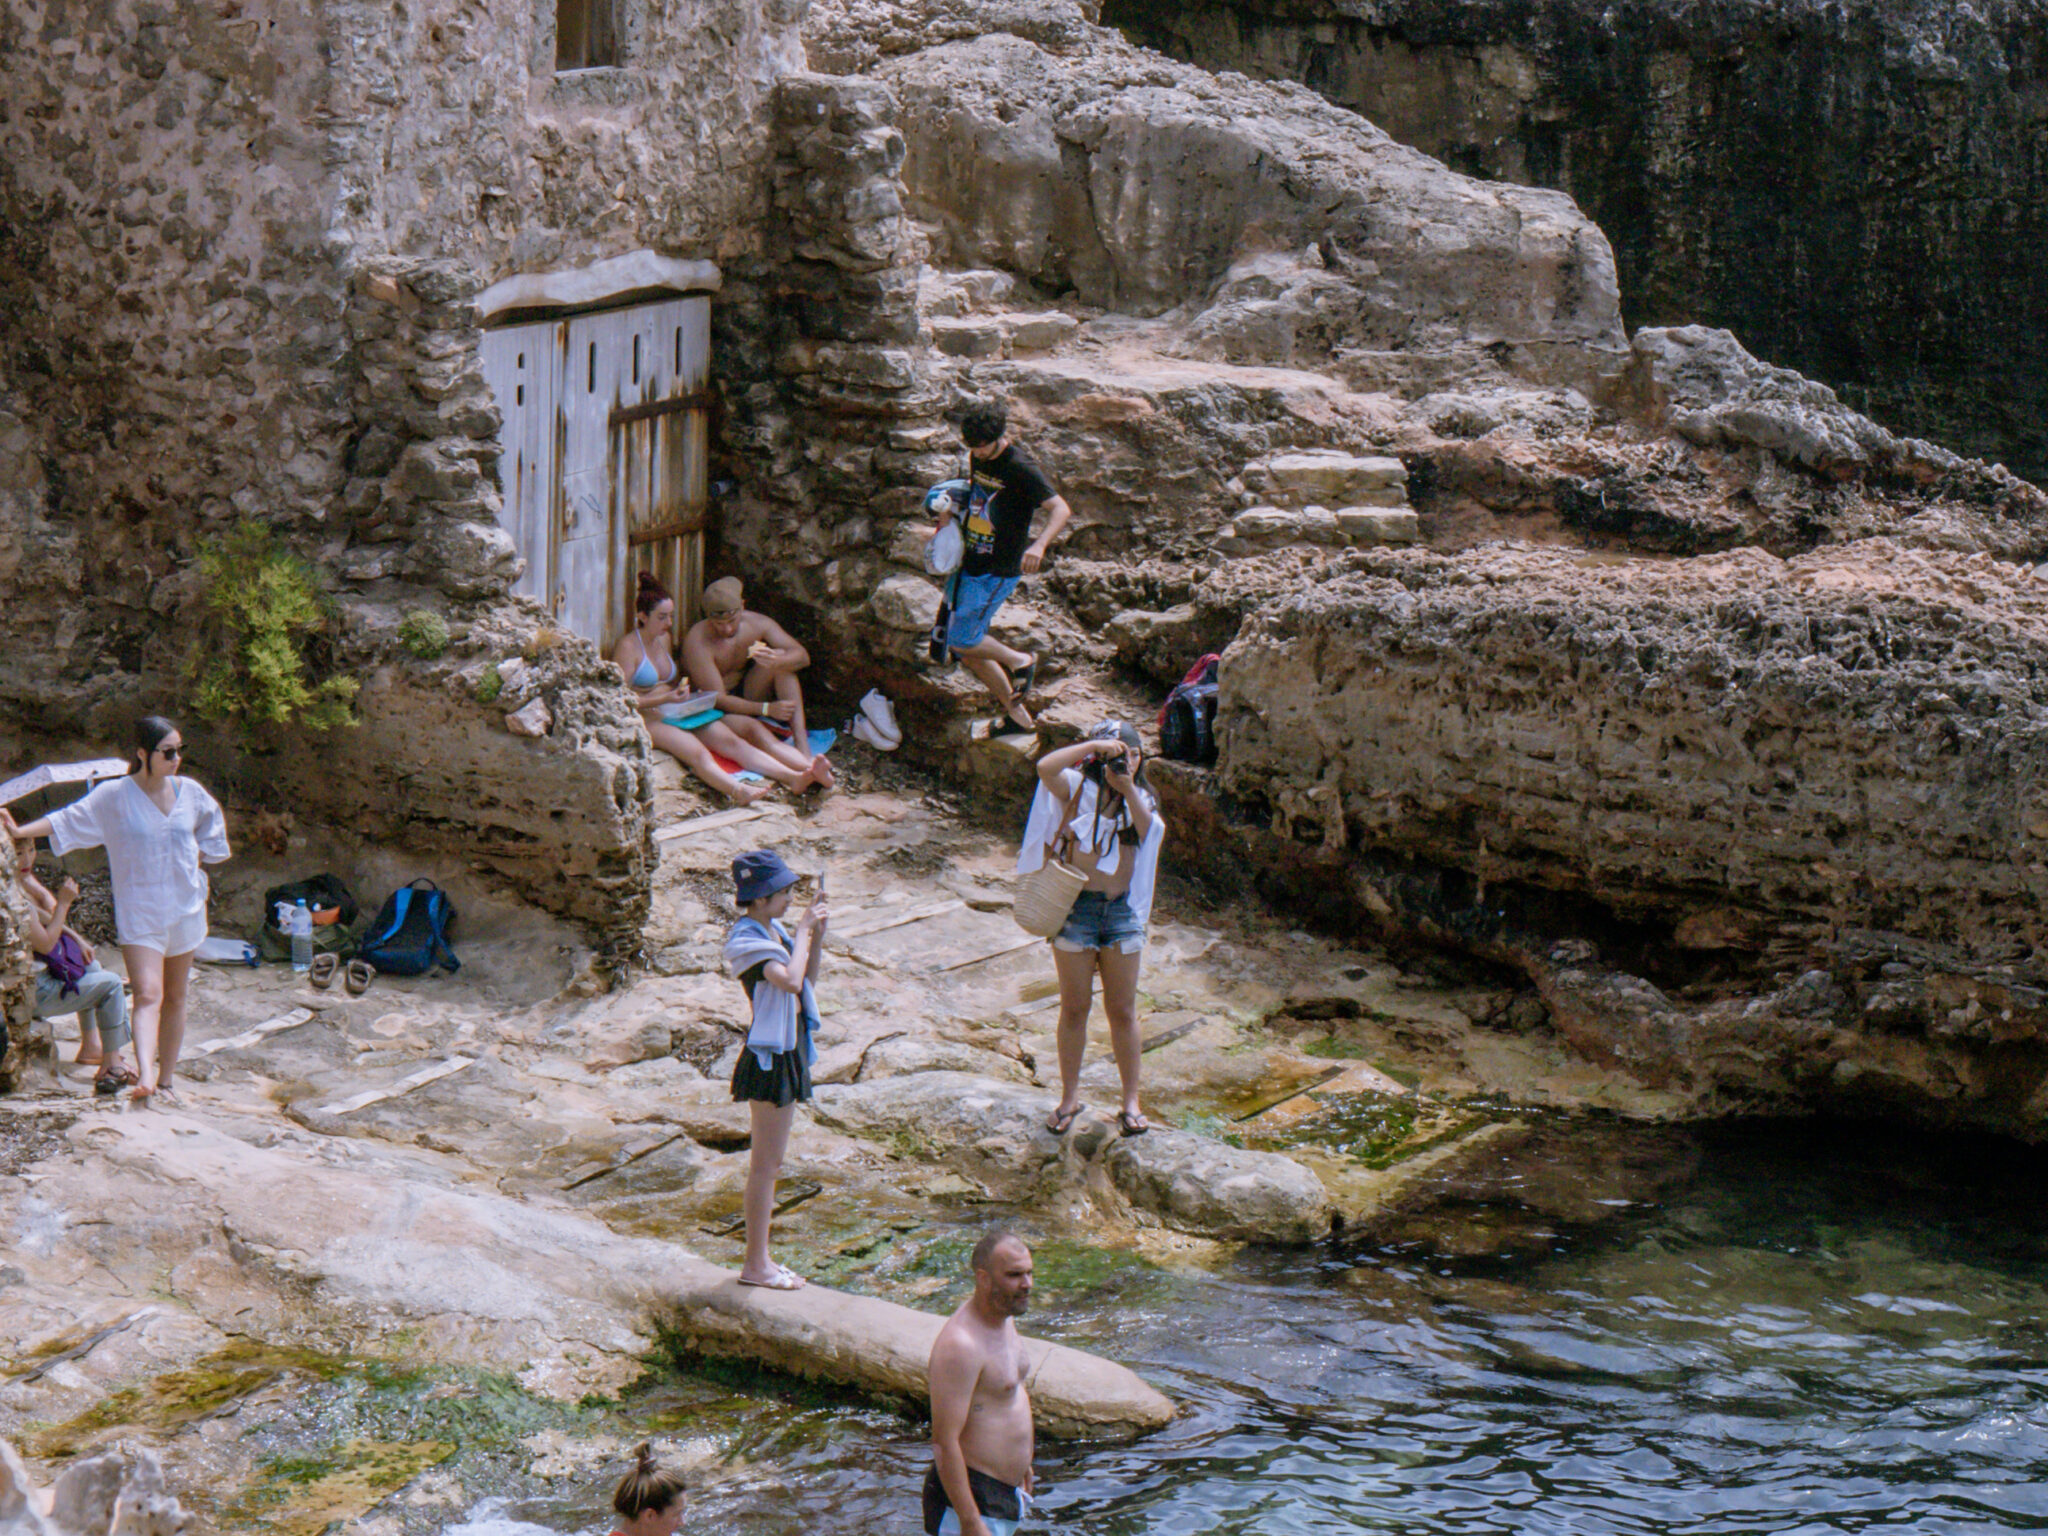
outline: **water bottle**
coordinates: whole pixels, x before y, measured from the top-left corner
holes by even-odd
[[[303,973],[310,970],[313,952],[312,915],[305,898],[300,898],[290,915],[291,923],[290,930],[292,953],[292,965],[295,972]]]

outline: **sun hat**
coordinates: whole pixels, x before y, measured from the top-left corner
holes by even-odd
[[[702,593],[702,608],[706,615],[713,618],[724,618],[739,613],[743,606],[743,590],[741,582],[737,578],[728,576],[707,584]]]
[[[736,902],[743,906],[770,896],[796,883],[801,878],[773,850],[757,850],[740,854],[733,860],[732,869],[736,885]]]

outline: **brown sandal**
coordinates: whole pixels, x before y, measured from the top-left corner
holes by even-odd
[[[307,979],[314,988],[324,990],[330,988],[340,968],[340,957],[330,951],[313,957]]]
[[[360,996],[367,992],[377,976],[375,968],[368,962],[358,959],[349,961],[343,975],[343,982],[346,992],[352,996]]]

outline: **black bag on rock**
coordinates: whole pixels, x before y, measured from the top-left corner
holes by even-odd
[[[1202,764],[1214,763],[1217,753],[1213,729],[1219,689],[1218,678],[1220,656],[1209,653],[1195,663],[1182,682],[1170,693],[1158,720],[1161,755],[1167,759]]]

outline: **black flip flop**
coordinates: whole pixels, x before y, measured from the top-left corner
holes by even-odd
[[[1127,1110],[1120,1111],[1117,1117],[1121,1136],[1128,1138],[1145,1135],[1150,1129],[1149,1123],[1141,1113],[1135,1114]]]
[[[1034,683],[1039,660],[1035,656],[1022,671],[1021,675],[1013,673],[1009,674],[1013,689],[1013,698],[1021,700],[1028,694]]]
[[[1079,1114],[1085,1110],[1086,1105],[1076,1105],[1074,1109],[1063,1114],[1057,1113],[1045,1123],[1045,1129],[1054,1136],[1062,1136],[1069,1131]]]

